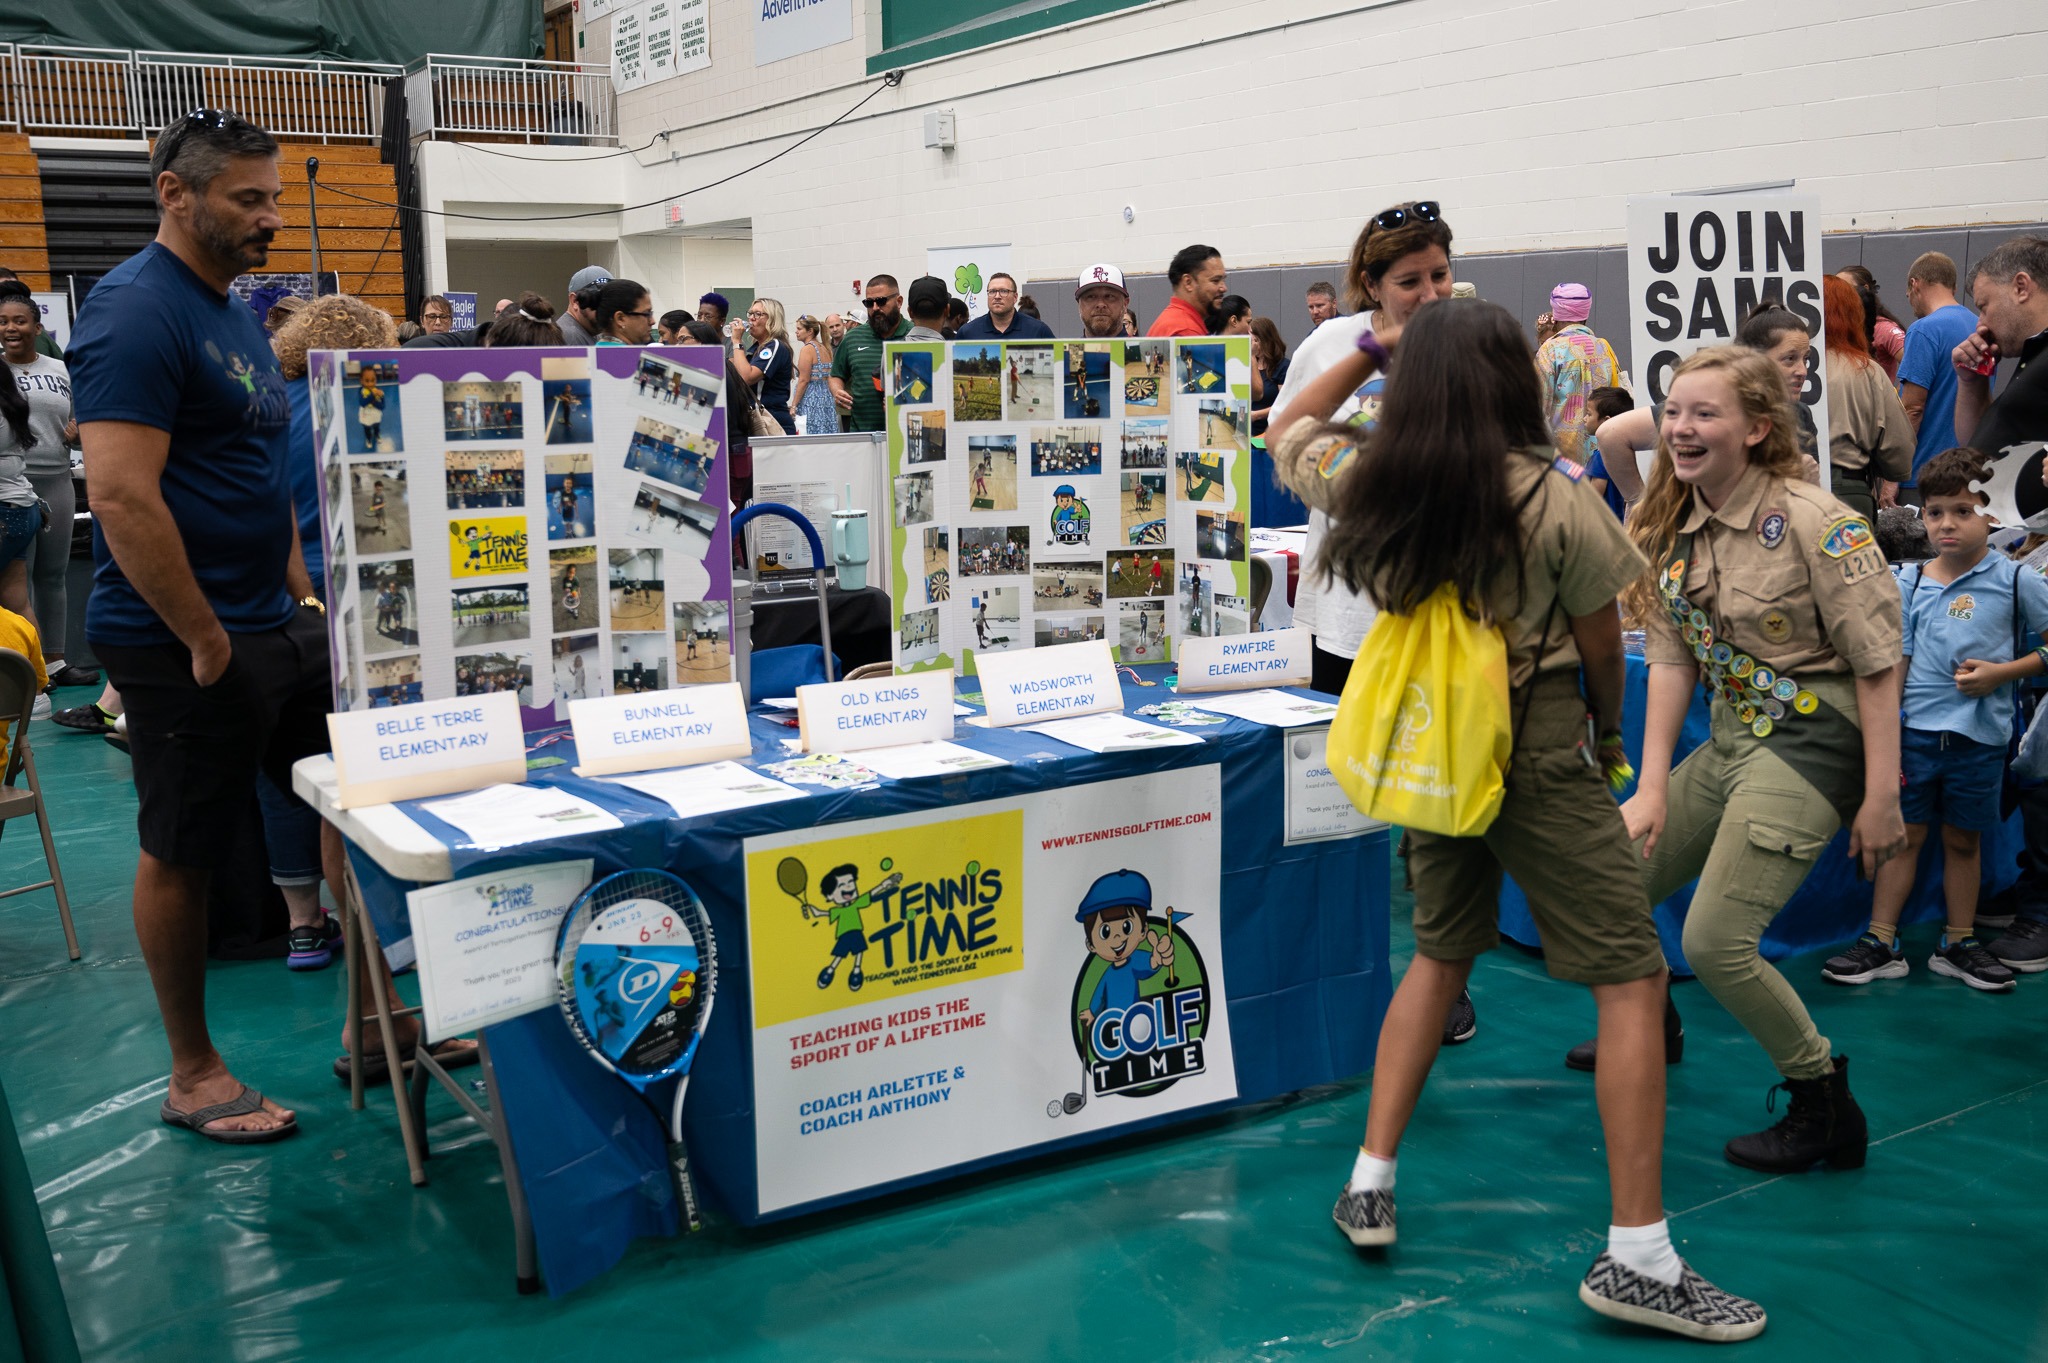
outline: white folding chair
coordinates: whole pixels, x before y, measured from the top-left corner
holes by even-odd
[[[31,712],[38,690],[34,667],[29,659],[12,649],[0,649],[0,716],[12,716],[11,745],[0,793],[0,828],[17,817],[34,815],[40,832],[50,879],[0,891],[1,899],[50,887],[54,890],[71,961],[80,960],[81,954],[29,739]]]

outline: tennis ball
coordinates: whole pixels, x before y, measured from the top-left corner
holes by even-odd
[[[970,861],[965,868],[968,876],[977,876],[982,870],[978,861]]]
[[[885,857],[880,861],[880,867],[882,871],[887,872],[893,869],[893,858]]]

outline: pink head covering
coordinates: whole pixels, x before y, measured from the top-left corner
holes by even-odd
[[[1555,287],[1550,294],[1551,313],[1554,320],[1561,323],[1584,322],[1590,318],[1591,296],[1589,291],[1584,285],[1576,283],[1564,283]]]

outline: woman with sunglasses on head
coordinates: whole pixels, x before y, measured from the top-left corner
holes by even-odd
[[[1394,1160],[1441,1044],[1441,1029],[1477,958],[1499,944],[1499,891],[1507,873],[1527,892],[1551,975],[1590,987],[1609,1051],[1596,1088],[1610,1183],[1608,1243],[1579,1284],[1579,1298],[1600,1314],[1693,1337],[1727,1342],[1760,1333],[1764,1311],[1707,1283],[1676,1254],[1663,1210],[1661,1179],[1665,1092],[1660,1022],[1667,972],[1639,870],[1604,772],[1620,765],[1624,657],[1617,595],[1642,578],[1646,564],[1575,464],[1551,447],[1543,387],[1521,326],[1498,304],[1454,299],[1374,333],[1374,346],[1399,356],[1372,434],[1296,419],[1277,439],[1280,462],[1311,471],[1311,501],[1333,511],[1319,566],[1392,612],[1412,613],[1448,584],[1469,614],[1498,628],[1505,649],[1515,747],[1498,816],[1481,836],[1414,835],[1415,957],[1402,977],[1380,1031],[1365,1135],[1332,1218],[1356,1246],[1387,1246],[1395,1242]],[[1601,735],[1595,759],[1588,728]]]
[[[1271,404],[1267,437],[1281,484],[1310,505],[1304,560],[1318,563],[1332,518],[1316,506],[1321,492],[1307,481],[1321,476],[1319,470],[1276,458],[1287,427],[1299,421],[1334,422],[1369,432],[1376,422],[1392,356],[1377,334],[1396,333],[1425,306],[1450,297],[1454,287],[1449,251],[1453,235],[1435,200],[1399,204],[1369,218],[1355,241],[1346,274],[1347,302],[1353,313],[1325,322],[1295,351],[1286,381]],[[1296,587],[1295,624],[1308,627],[1313,637],[1312,686],[1329,694],[1342,694],[1355,656],[1378,612],[1369,599],[1325,571],[1305,571]],[[1468,996],[1460,994],[1444,1030],[1445,1042],[1458,1045],[1476,1035],[1476,1014]]]

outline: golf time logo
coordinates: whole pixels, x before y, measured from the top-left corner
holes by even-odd
[[[473,517],[449,521],[451,575],[456,578],[477,577],[526,571],[528,564],[528,536],[524,517]]]
[[[1177,926],[1191,915],[1165,907],[1156,913],[1150,879],[1125,868],[1097,877],[1073,914],[1085,937],[1086,953],[1077,974],[1070,1004],[1070,1031],[1084,1071],[1081,1088],[1047,1104],[1048,1117],[1078,1113],[1092,1096],[1144,1097],[1161,1092],[1180,1079],[1205,1072],[1204,1043],[1212,1000],[1207,974],[1194,944]]]
[[[1072,484],[1062,483],[1053,491],[1053,506],[1049,516],[1049,527],[1052,538],[1060,545],[1087,545],[1093,517],[1088,504]]]
[[[825,838],[749,854],[747,868],[756,1026],[765,1026],[1023,968],[1022,818],[1015,810],[860,836]]]

